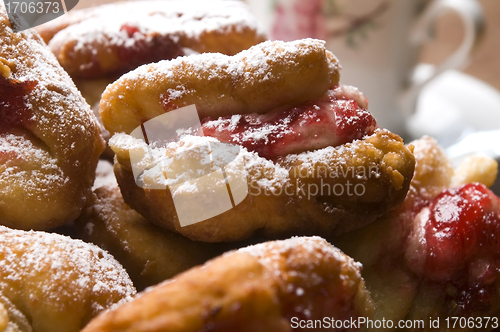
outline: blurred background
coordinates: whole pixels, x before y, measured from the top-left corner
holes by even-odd
[[[487,84],[496,90],[495,92],[500,92],[500,1],[496,0],[479,0],[483,8],[484,14],[486,21],[486,32],[476,51],[472,54],[469,64],[465,66],[462,72]],[[439,19],[436,28],[436,39],[424,47],[421,57],[421,61],[435,64],[446,58],[453,50],[457,48],[463,38],[464,28],[460,20],[456,15],[450,14],[446,14]],[[485,145],[484,149],[495,150],[491,153],[496,156],[497,161],[500,161],[500,133],[485,138],[491,140],[489,143],[480,139],[471,141],[465,149],[481,149],[480,145]],[[500,194],[500,181],[498,178],[493,188],[497,195]],[[494,104],[491,112],[500,116],[500,105]],[[500,129],[500,123],[494,118],[489,129],[495,128]],[[454,143],[450,141],[443,144],[449,145]],[[471,109],[470,112],[473,113],[477,110]]]
[[[465,73],[484,81],[500,91],[500,1],[496,0],[479,0],[483,8],[487,26],[484,38],[472,56],[469,65],[462,71]],[[460,20],[454,14],[446,14],[439,19],[436,28],[436,39],[425,46],[422,55],[422,62],[436,63],[440,62],[458,46],[463,37],[463,27]]]

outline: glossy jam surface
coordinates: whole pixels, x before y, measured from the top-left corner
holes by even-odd
[[[434,199],[415,217],[413,230],[408,239],[406,257],[410,269],[420,277],[431,282],[441,284],[446,283],[453,291],[451,297],[455,307],[455,313],[467,316],[474,312],[486,310],[493,300],[499,300],[495,286],[498,282],[500,267],[500,198],[483,185],[478,183],[471,183],[455,189],[445,190]]]
[[[29,81],[21,82],[0,76],[0,133],[9,131],[12,126],[18,126],[26,124],[31,115],[31,111],[26,103],[25,97],[36,87],[37,83],[36,81]]]
[[[292,153],[298,153],[323,148],[329,146],[338,146],[364,137],[373,133],[377,127],[375,120],[367,110],[359,106],[358,102],[352,99],[342,99],[331,95],[318,101],[310,101],[292,108],[280,109],[264,114],[234,115],[213,120],[209,118],[202,121],[202,127],[204,135],[214,137],[223,142],[235,143],[245,147],[250,151],[256,151],[261,157],[272,159]]]
[[[496,259],[500,254],[500,199],[494,195],[491,191],[481,184],[473,183],[454,189],[444,191],[431,202],[428,208],[423,210],[418,218],[424,218],[420,223],[421,228],[416,251],[422,255],[413,269],[421,275],[434,280],[444,280],[452,278],[466,269],[472,282],[489,282],[489,270]]]

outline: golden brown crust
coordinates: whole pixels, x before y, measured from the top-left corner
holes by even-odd
[[[23,331],[30,331],[26,326],[26,320],[35,332],[77,332],[93,317],[103,310],[109,308],[114,304],[129,299],[136,292],[126,272],[111,255],[92,245],[58,235],[41,232],[13,230],[0,225],[0,304],[6,309],[11,323],[17,325]]]
[[[138,290],[157,284],[209,259],[222,253],[228,248],[218,245],[191,241],[183,236],[158,227],[148,221],[124,202],[118,186],[108,185],[96,189],[94,201],[84,211],[75,223],[79,236],[85,241],[93,243],[110,252],[126,269]]]
[[[119,141],[120,135],[116,136],[111,145],[117,155],[115,173],[126,202],[154,223],[178,232],[194,240],[212,242],[242,240],[257,232],[270,238],[301,234],[330,236],[361,227],[400,204],[404,200],[413,171],[414,157],[397,135],[384,131],[377,131],[373,136],[336,148],[332,147],[312,152],[290,155],[285,159],[275,163],[241,149],[240,156],[246,166],[244,176],[248,177],[248,196],[235,207],[217,216],[182,228],[176,213],[170,190],[143,189],[135,183],[130,167],[127,150],[120,149]],[[214,203],[209,195],[203,203],[199,197],[192,209],[202,208]],[[191,191],[181,192],[176,195],[194,195]],[[342,195],[335,195],[334,191],[344,190]],[[130,147],[125,143],[120,147]]]
[[[3,3],[0,9],[0,57],[2,98],[0,132],[0,223],[16,228],[31,229],[50,229],[76,218],[90,195],[98,157],[104,146],[95,117],[67,74],[60,66],[37,34],[30,30],[13,33]],[[24,95],[19,93],[24,85],[29,87]],[[20,89],[14,92],[7,89]]]
[[[196,197],[196,203],[189,207],[190,212],[219,205],[218,196],[211,193],[227,191],[225,182],[211,183],[211,178],[198,181],[195,188],[180,186],[172,197],[173,185],[156,190],[160,178],[164,176],[170,181],[180,175],[199,168],[189,160],[201,160],[204,156],[193,149],[192,156],[159,171],[153,155],[163,158],[182,158],[178,152],[198,144],[203,140],[217,143],[217,139],[186,136],[181,141],[171,143],[168,148],[149,146],[142,140],[133,138],[129,133],[146,121],[178,107],[194,103],[200,119],[236,114],[265,113],[280,107],[316,98],[327,93],[330,87],[339,84],[339,65],[335,57],[323,47],[325,42],[309,39],[292,42],[269,41],[255,46],[232,57],[216,54],[203,54],[145,66],[123,76],[106,90],[101,101],[100,110],[104,125],[112,133],[123,131],[112,138],[109,144],[117,156],[115,170],[126,202],[154,223],[185,235],[194,240],[211,242],[243,240],[258,231],[269,237],[317,234],[327,236],[344,232],[363,226],[401,203],[407,191],[414,166],[414,158],[398,136],[383,130],[361,140],[341,146],[294,154],[272,161],[261,157],[242,148],[232,167],[224,167],[226,174],[233,174],[235,178],[248,179],[248,197],[228,211],[192,225],[181,227],[173,200],[186,202]],[[139,164],[144,173],[140,176],[147,189],[140,188],[134,181],[131,169]],[[244,164],[243,171],[237,168]]]
[[[134,300],[100,316],[90,323],[82,332],[145,331],[229,331],[290,331],[290,318],[295,317],[302,319],[322,319],[326,317],[334,317],[339,320],[371,315],[372,308],[370,296],[366,291],[359,273],[359,266],[346,256],[322,239],[317,238],[295,238],[289,240],[265,243],[227,254],[208,263],[202,267],[194,268],[172,280],[157,286],[143,293]]]
[[[201,54],[143,66],[123,76],[107,88],[103,94],[100,105],[101,118],[106,129],[112,134],[119,132],[129,133],[146,121],[173,109],[195,104],[200,118],[225,116],[235,114],[264,113],[281,106],[296,104],[322,96],[331,86],[338,84],[339,76],[339,66],[335,57],[329,52],[325,50],[323,41],[309,39],[286,43],[279,41],[265,42],[232,56],[220,54]]]
[[[185,48],[192,52],[219,52],[232,55],[266,39],[246,5],[238,1],[194,1],[132,1],[109,4],[82,10],[74,10],[60,18],[37,28],[63,67],[74,77],[100,77],[113,73],[121,74],[142,64],[173,58],[186,53]]]

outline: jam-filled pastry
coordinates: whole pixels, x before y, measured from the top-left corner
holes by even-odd
[[[108,251],[125,267],[138,290],[157,284],[178,274],[196,265],[202,264],[209,259],[221,254],[225,251],[227,246],[192,241],[181,235],[161,228],[149,222],[124,202],[117,184],[108,183],[94,190],[95,198],[75,223],[79,236],[85,241],[93,243]]]
[[[438,330],[436,325],[431,326],[429,322],[440,320],[439,329],[447,332],[455,324],[455,330],[474,330],[481,322],[483,330],[491,330],[499,325],[500,310],[500,199],[486,187],[493,184],[497,173],[497,163],[489,157],[474,156],[464,160],[456,170],[433,138],[426,137],[413,142],[416,161],[415,172],[408,195],[401,207],[361,229],[333,240],[335,244],[363,263],[363,275],[376,305],[374,319],[399,320],[422,320],[426,323],[421,330],[430,331]],[[461,320],[457,324],[453,317]]]
[[[221,331],[291,331],[291,320],[311,320],[333,317],[338,320],[346,320],[369,316],[373,309],[370,296],[366,290],[360,274],[360,265],[319,237],[306,237],[259,244],[228,253],[207,263],[201,267],[194,268],[173,279],[147,290],[131,301],[99,316],[86,327],[82,332],[143,331],[167,331],[172,332]]]
[[[73,10],[61,17],[36,28],[44,39],[61,64],[68,72],[87,101],[97,112],[101,95],[107,85],[128,71],[136,68],[140,65],[189,54],[205,52],[217,52],[232,55],[267,39],[255,19],[243,1],[214,0],[216,1],[191,0],[148,1],[121,2],[80,10]],[[108,147],[102,156],[112,160],[113,153]],[[102,130],[104,137],[108,142],[107,131]]]
[[[170,1],[133,1],[111,4],[80,10],[73,10],[61,17],[37,28],[61,64],[72,77],[94,78],[114,74],[121,74],[140,65],[191,53],[212,52],[219,52],[232,55],[264,40],[265,36],[245,4],[240,1],[217,0],[213,1],[193,0],[174,0]]]
[[[56,234],[34,231],[14,230],[0,225],[0,327],[5,326],[14,331],[57,332],[78,332],[97,314],[113,305],[130,300],[136,291],[128,275],[121,265],[109,254],[96,246]]]
[[[126,202],[152,222],[196,240],[209,242],[242,240],[257,232],[266,237],[285,237],[289,235],[324,235],[339,234],[365,225],[400,204],[405,197],[414,167],[414,157],[397,135],[377,128],[375,121],[367,110],[366,99],[356,88],[339,85],[339,65],[334,55],[325,50],[323,41],[307,39],[292,42],[268,41],[233,56],[206,53],[143,66],[123,76],[107,88],[100,103],[100,112],[105,128],[114,134],[109,143],[116,155],[115,172]],[[239,149],[234,161],[223,167],[228,179],[244,179],[244,184],[237,188],[248,194],[235,203],[235,207],[206,220],[188,225],[181,225],[174,201],[191,202],[188,213],[199,213],[220,203],[214,192],[227,192],[226,177],[217,182],[211,176],[183,182],[197,172],[196,163],[206,157],[207,151],[196,147],[221,144]],[[149,120],[190,104],[195,104],[201,122],[197,132],[184,134],[167,144],[158,144],[130,135]],[[134,168],[142,171],[140,177],[134,177]],[[157,163],[172,158],[173,163]],[[154,189],[166,184],[168,189]],[[221,156],[212,154],[214,161]]]
[[[91,192],[98,157],[104,148],[104,142],[100,135],[96,118],[68,75],[62,68],[36,32],[29,30],[15,33],[12,29],[3,4],[0,10],[0,223],[14,228],[31,229],[49,229],[73,220],[79,215]]]

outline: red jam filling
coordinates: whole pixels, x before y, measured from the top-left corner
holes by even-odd
[[[406,256],[409,268],[419,276],[435,282],[448,282],[457,289],[457,294],[454,298],[457,308],[463,315],[467,315],[475,310],[481,310],[488,305],[496,293],[495,283],[498,279],[500,268],[500,199],[492,192],[482,184],[474,183],[465,185],[457,189],[452,189],[444,191],[431,201],[427,208],[423,209],[415,219],[416,226],[409,238]]]
[[[292,153],[298,153],[323,148],[329,146],[338,146],[364,137],[373,134],[377,126],[375,120],[369,112],[358,105],[357,101],[350,99],[342,99],[333,96],[329,96],[320,100],[307,102],[292,108],[280,109],[264,114],[251,114],[222,117],[217,120],[213,120],[209,118],[202,120],[202,127],[204,135],[214,137],[223,142],[238,144],[257,153],[262,157],[272,159]]]
[[[489,270],[496,259],[500,257],[500,199],[482,184],[474,183],[465,185],[457,189],[446,190],[436,197],[430,204],[427,210],[423,210],[426,220],[421,224],[423,228],[419,240],[421,248],[417,248],[425,257],[425,262],[419,266],[412,269],[428,278],[436,280],[444,280],[449,279],[466,268],[471,274],[472,281],[479,282],[490,280]]]
[[[126,42],[116,48],[116,53],[121,60],[129,66],[125,69],[132,69],[144,64],[149,63],[177,58],[179,56],[185,55],[184,51],[180,45],[168,36],[163,36],[159,34],[155,34],[151,36],[144,35],[136,26],[125,24],[119,29],[126,32],[128,37],[132,42]]]
[[[126,24],[121,27],[120,31],[125,31],[131,42],[126,42],[117,47],[116,51],[119,58],[129,66],[125,69],[132,69],[144,64],[155,62],[166,59],[173,59],[179,56],[186,55],[182,47],[168,36],[163,36],[159,34],[148,36],[142,33],[138,27]]]
[[[158,34],[146,35],[137,27],[132,25],[125,24],[120,27],[120,31],[126,32],[125,40],[118,44],[109,45],[109,47],[114,53],[120,61],[114,61],[112,64],[112,69],[107,68],[103,68],[100,58],[97,54],[93,54],[85,61],[89,62],[78,74],[84,77],[99,77],[105,75],[120,75],[136,68],[141,65],[156,62],[162,60],[167,60],[176,58],[176,57],[185,55],[184,49],[176,42],[171,37]]]
[[[20,82],[16,80],[8,79],[0,75],[0,133],[9,131],[14,126],[25,126],[28,120],[31,116],[31,112],[26,103],[25,97],[33,91],[37,84],[37,81],[28,81]]]

